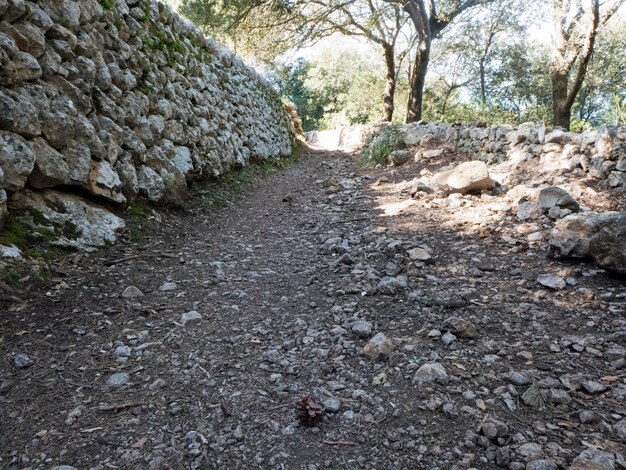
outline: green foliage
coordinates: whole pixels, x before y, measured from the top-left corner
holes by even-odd
[[[0,244],[5,245],[14,245],[18,247],[24,247],[32,236],[32,231],[25,221],[21,220],[16,217],[10,217],[4,228],[3,232],[0,235]]]
[[[156,31],[153,37],[147,37],[143,39],[143,43],[144,47],[155,50],[165,51],[170,50],[176,52],[180,52],[184,51],[184,46],[182,42],[177,40],[170,39],[164,32],[160,31]]]
[[[100,5],[106,10],[110,10],[113,8],[114,4],[114,0],[100,0]]]
[[[147,215],[143,209],[139,207],[135,206],[129,206],[126,212],[129,216],[142,219],[146,219]]]
[[[615,19],[598,36],[594,52],[591,59],[584,84],[573,107],[571,130],[578,130],[605,125],[623,125],[626,121],[626,88],[624,80],[626,73],[626,23],[625,19]]]
[[[550,44],[533,39],[533,30],[546,27],[546,3],[517,0],[500,0],[496,2],[481,2],[473,14],[459,16],[433,44],[422,113],[424,120],[499,123],[516,124],[527,121],[551,121]],[[269,63],[286,51],[296,49],[337,31],[350,36],[357,35],[369,42],[379,31],[378,27],[387,19],[388,11],[372,11],[372,4],[358,0],[339,4],[324,0],[312,3],[289,0],[183,0],[179,10],[217,40],[244,56],[254,56],[257,61]],[[296,104],[305,130],[332,128],[378,121],[382,116],[382,96],[385,85],[385,74],[378,45],[366,53],[338,49],[335,43],[317,56],[276,67],[272,79],[283,96]],[[616,16],[598,37],[586,79],[573,108],[572,127],[578,129],[605,124],[624,123],[626,92],[623,85],[626,67],[623,51],[626,46],[626,25],[622,16]],[[405,116],[408,70],[414,50],[406,56],[398,73],[394,119],[399,120]],[[458,2],[437,1],[439,15],[443,20],[458,7]],[[397,62],[412,33],[407,26],[397,38],[396,53]],[[155,38],[147,40],[149,48],[174,50],[179,46]]]
[[[289,22],[288,19],[295,21],[295,3],[288,0],[183,0],[178,11],[202,29],[204,33],[214,38],[220,43],[237,53],[265,63],[270,63],[283,53],[294,47],[293,31],[299,27],[293,22]]]
[[[399,126],[400,125],[392,124],[384,127],[381,132],[369,145],[363,154],[364,160],[361,162],[367,167],[372,167],[378,164],[386,164],[389,156],[393,151],[405,148],[404,135]]]
[[[34,209],[31,209],[22,214],[12,214],[9,218],[4,229],[0,235],[0,244],[7,245],[14,245],[23,250],[28,251],[34,249],[49,248],[49,245],[61,238],[75,240],[81,237],[82,232],[72,221],[66,221],[62,223],[48,220],[42,213]],[[42,252],[38,251],[34,251],[35,258]]]
[[[382,63],[375,58],[369,57],[352,50],[336,50],[326,49],[317,57],[307,60],[301,57],[296,62],[278,65],[269,77],[278,90],[286,99],[295,103],[305,131],[320,129],[327,129],[360,124],[365,124],[380,120],[382,116],[382,95],[385,84],[385,71]],[[405,109],[405,100],[401,97],[406,91],[406,81],[399,81],[396,118],[401,118]]]
[[[0,280],[6,284],[11,287],[17,287],[20,279],[22,277],[20,273],[12,269],[8,269],[3,271],[0,275]]]

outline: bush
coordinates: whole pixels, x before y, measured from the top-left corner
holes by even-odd
[[[396,150],[403,149],[407,146],[404,141],[404,134],[401,130],[399,125],[392,124],[382,128],[380,134],[374,138],[364,152],[366,166],[374,166],[378,164],[387,164],[389,155]]]

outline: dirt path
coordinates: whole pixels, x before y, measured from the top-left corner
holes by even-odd
[[[622,468],[626,423],[624,357],[626,294],[623,281],[585,264],[567,265],[546,260],[542,244],[525,241],[527,232],[498,201],[473,196],[416,202],[403,193],[403,174],[381,170],[361,173],[346,155],[306,151],[295,164],[262,181],[225,208],[189,215],[163,214],[157,230],[145,244],[120,246],[78,258],[72,255],[57,262],[53,288],[16,293],[0,302],[0,468],[48,468],[64,464],[80,469],[291,468],[442,468],[566,469],[579,454],[599,464],[577,468]],[[294,405],[305,394],[328,408],[317,427],[301,426]],[[387,360],[371,360],[361,353],[369,338],[381,332],[395,345]],[[534,281],[543,273],[560,274],[572,283],[563,291],[550,291]],[[433,256],[424,262],[410,259],[424,256],[423,249]]]

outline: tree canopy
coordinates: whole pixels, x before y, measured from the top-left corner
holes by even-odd
[[[381,120],[454,120],[516,123],[531,120],[539,120],[569,128],[578,128],[624,122],[626,61],[626,20],[619,10],[626,0],[553,0],[550,5],[537,0],[182,0],[180,12],[236,52],[265,63],[274,82],[286,98],[294,101],[303,117],[305,129],[353,124]],[[331,47],[315,58],[297,53],[319,43],[342,43],[342,37],[356,38],[364,46],[349,52]]]

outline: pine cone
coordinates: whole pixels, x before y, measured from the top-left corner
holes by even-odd
[[[317,403],[309,396],[303,396],[296,404],[297,416],[301,423],[306,426],[313,427],[317,425],[321,420],[326,410],[324,406]]]

